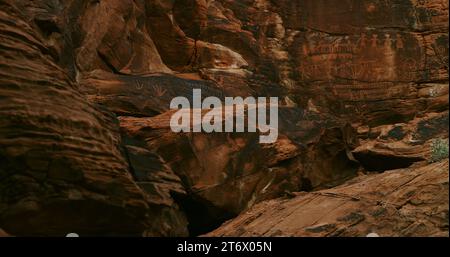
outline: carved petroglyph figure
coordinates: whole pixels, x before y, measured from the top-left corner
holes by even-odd
[[[396,35],[396,46],[397,50],[399,49],[403,49],[404,47],[404,43],[402,37],[398,32]]]
[[[399,50],[405,48],[405,42],[400,33],[396,33],[395,38],[389,34],[384,34],[384,42],[382,42],[378,34],[374,33],[371,35],[369,39],[366,33],[361,33],[361,34],[354,44],[351,39],[349,35],[341,38],[335,39],[331,42],[325,42],[324,40],[316,39],[312,51],[311,51],[306,43],[302,45],[302,52],[304,56],[314,55],[329,54],[340,54],[360,52],[369,47],[373,49],[378,49],[381,45],[385,48],[391,48]]]
[[[155,96],[160,97],[164,95],[167,91],[167,90],[162,88],[161,86],[157,85],[152,85],[151,88],[153,91]],[[137,80],[135,82],[135,88],[139,90],[143,89],[146,84],[147,83]]]
[[[135,88],[139,90],[143,88],[144,87],[144,83],[140,81],[136,80],[135,87]]]
[[[373,48],[377,48],[378,46],[378,35],[376,34],[372,34],[372,37],[370,41],[371,43],[371,47]]]
[[[307,44],[303,44],[302,48],[302,52],[304,56],[308,56],[309,54],[309,50]]]
[[[357,40],[357,45],[359,49],[360,50],[365,49],[367,45],[367,37],[365,33],[362,33],[358,41]]]
[[[162,88],[162,87],[158,85],[153,85],[155,86],[152,86],[153,91],[154,89],[155,95],[155,96],[160,97],[162,97],[167,91],[167,90]]]
[[[390,36],[390,34],[385,34],[385,38],[384,45],[385,48],[392,48],[392,40]]]
[[[311,58],[305,58],[299,70],[302,79],[321,79],[330,81],[337,77],[359,80],[369,80],[382,81],[396,79],[397,76],[404,78],[412,79],[416,77],[416,61],[411,59],[406,63],[397,59],[402,56],[395,52],[405,49],[405,43],[404,36],[399,32],[380,34],[373,32],[363,32],[358,36],[337,36],[321,38],[322,37],[314,37],[313,44],[306,43],[302,45],[301,52],[306,56]]]

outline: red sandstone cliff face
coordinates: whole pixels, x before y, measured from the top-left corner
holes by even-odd
[[[111,234],[140,235],[144,232],[153,235],[177,235],[187,232],[185,228],[186,221],[185,217],[174,203],[161,203],[161,197],[155,194],[150,197],[136,182],[129,171],[129,165],[124,157],[117,119],[110,113],[88,102],[62,68],[56,65],[41,37],[32,26],[26,23],[17,8],[5,2],[1,2],[0,16],[2,27],[0,36],[2,73],[1,80],[2,109],[1,120],[1,182],[0,186],[1,204],[1,227],[13,235],[63,235],[69,231],[78,230],[86,234]],[[156,171],[163,173],[172,173],[169,169],[162,166],[157,158],[154,162]],[[154,221],[171,223],[172,227],[154,226]]]
[[[449,173],[436,172],[437,164],[424,167],[432,157],[432,142],[437,138],[448,139],[448,2],[439,0],[341,1],[285,0],[198,0],[20,1],[2,0],[0,36],[1,66],[0,111],[0,228],[13,235],[61,235],[75,231],[81,234],[171,236],[197,235],[208,232],[258,203],[255,210],[267,215],[261,222],[281,215],[268,200],[302,191],[323,192],[363,173],[402,169],[398,176],[386,176],[390,187],[375,190],[400,190],[398,183],[406,173],[423,171],[431,174],[438,187],[432,205],[441,206],[437,215],[448,215],[448,185],[440,183]],[[246,133],[209,134],[205,133],[175,134],[169,128],[169,102],[176,96],[191,97],[193,88],[201,88],[203,96],[277,96],[280,100],[279,138],[276,143],[268,145],[258,144],[258,134]],[[445,222],[429,213],[425,231],[406,229],[426,206],[418,204],[401,229],[390,229],[390,223],[376,219],[358,223],[358,232],[346,232],[346,225],[326,220],[332,230],[316,235],[331,235],[331,231],[343,235],[362,235],[377,222],[385,235],[442,235]],[[298,196],[287,204],[299,205],[298,220],[331,200],[326,197],[314,200],[318,205],[297,203]],[[228,235],[231,227],[246,218],[245,214],[211,235]],[[251,227],[241,234],[268,235],[262,226],[255,233]],[[281,229],[281,235],[313,235]],[[362,189],[363,193],[381,197],[369,187]],[[297,229],[314,226],[307,219]],[[348,214],[359,209],[365,206],[348,207]],[[414,190],[419,198],[423,191]]]

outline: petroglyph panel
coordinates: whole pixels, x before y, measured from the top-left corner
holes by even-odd
[[[382,31],[380,32],[364,32],[359,35],[343,36],[332,36],[322,33],[304,33],[302,38],[298,41],[299,45],[298,56],[299,64],[298,73],[301,79],[308,81],[329,81],[342,80],[376,82],[389,81],[411,81],[419,79],[421,75],[418,71],[423,70],[424,60],[424,53],[419,44],[418,38],[411,34],[394,31],[387,32]]]

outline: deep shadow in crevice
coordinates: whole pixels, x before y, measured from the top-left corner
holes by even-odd
[[[424,159],[420,157],[401,157],[381,155],[373,153],[357,153],[353,155],[360,163],[364,168],[366,170],[370,172],[383,172],[387,170],[392,170],[397,169],[406,168],[419,161],[423,161]]]
[[[42,33],[45,37],[49,37],[52,33],[61,33],[61,32],[57,25],[54,21],[50,20],[40,19],[34,19],[35,23],[41,31]]]
[[[300,191],[303,192],[309,192],[313,191],[314,188],[313,187],[312,183],[310,179],[305,177],[302,177],[301,180]]]
[[[117,70],[115,66],[109,62],[107,57],[99,51],[97,51],[97,54],[98,56],[105,65],[110,69],[113,74],[122,75],[127,75]]]
[[[174,193],[172,196],[185,214],[188,220],[189,224],[188,226],[189,234],[192,237],[198,236],[212,231],[221,226],[224,222],[237,216],[237,215],[226,210],[224,210],[213,205],[209,202],[194,195],[190,194],[186,195],[182,195]]]

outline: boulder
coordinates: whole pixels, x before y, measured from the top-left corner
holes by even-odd
[[[419,168],[411,168],[388,171],[384,173],[375,175],[364,175],[351,180],[340,186],[330,189],[307,193],[303,192],[297,193],[288,198],[271,200],[259,204],[204,236],[256,236],[337,237],[365,237],[371,233],[375,233],[382,237],[405,236],[431,236],[448,237],[448,214],[449,210],[448,193],[448,159],[440,162],[423,166]]]

